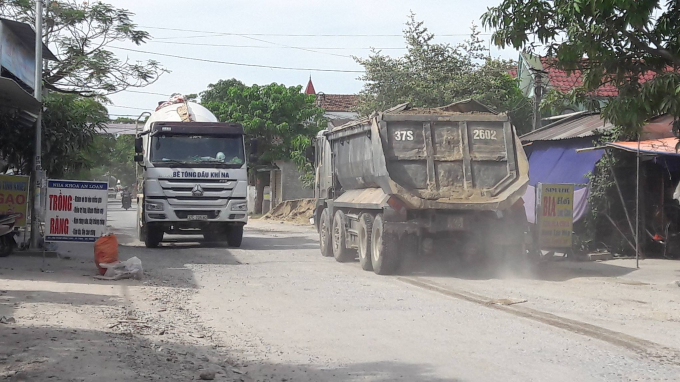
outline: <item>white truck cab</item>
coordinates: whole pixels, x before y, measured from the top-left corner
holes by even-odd
[[[148,248],[156,248],[162,241],[165,233],[174,234],[202,234],[207,241],[224,241],[235,248],[241,245],[244,226],[247,222],[247,169],[243,128],[240,124],[220,123],[212,113],[201,105],[179,99],[161,105],[147,120],[135,143],[135,159],[143,169],[141,180],[141,193],[138,197],[138,235]]]

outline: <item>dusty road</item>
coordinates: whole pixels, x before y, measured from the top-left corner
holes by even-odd
[[[5,373],[15,380],[196,380],[203,371],[217,371],[215,380],[280,381],[680,381],[680,288],[673,282],[680,279],[680,267],[675,263],[646,261],[638,271],[626,260],[601,263],[550,263],[522,274],[458,270],[454,264],[436,259],[396,276],[382,277],[361,270],[358,263],[340,264],[319,254],[316,234],[311,228],[273,223],[250,222],[240,250],[202,244],[197,238],[177,237],[157,250],[147,250],[134,237],[134,214],[112,206],[108,220],[119,236],[121,260],[135,255],[144,262],[146,280],[106,282],[92,280],[91,247],[61,246],[70,259],[50,259],[44,267],[39,258],[21,259],[11,268],[0,269],[0,285],[4,298],[1,314],[14,316],[16,324],[0,325],[0,339],[8,345],[0,355]],[[72,353],[82,348],[93,349],[74,359]],[[53,347],[38,345],[45,340]]]

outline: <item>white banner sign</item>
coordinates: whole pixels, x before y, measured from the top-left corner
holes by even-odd
[[[74,242],[93,242],[106,233],[107,221],[108,183],[104,182],[95,182],[60,180],[49,180],[47,191],[47,206],[45,220],[45,240],[51,242],[59,242],[63,241]]]

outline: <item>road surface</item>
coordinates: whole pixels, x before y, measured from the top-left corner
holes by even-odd
[[[675,283],[680,277],[678,262],[645,261],[639,271],[625,260],[601,263],[554,262],[525,273],[462,269],[445,258],[431,258],[393,276],[384,277],[360,270],[358,263],[339,263],[319,255],[317,235],[310,227],[251,221],[240,249],[202,243],[199,237],[172,237],[158,249],[148,250],[136,239],[134,210],[122,211],[118,202],[109,203],[109,223],[119,239],[121,261],[137,255],[145,268],[145,280],[95,281],[91,244],[59,244],[59,260],[14,256],[0,262],[0,315],[16,322],[0,323],[0,376],[15,381],[189,381],[205,377],[225,381],[680,381],[680,288]]]
[[[369,380],[444,381],[457,380],[480,381],[558,381],[677,380],[680,376],[680,342],[664,344],[574,319],[567,305],[563,317],[521,306],[524,300],[503,294],[503,282],[487,279],[499,289],[490,295],[470,294],[455,274],[447,274],[447,269],[427,267],[398,276],[382,277],[361,270],[358,263],[341,264],[320,256],[316,232],[306,227],[252,221],[247,228],[242,248],[236,249],[201,245],[199,238],[176,237],[156,250],[147,250],[134,240],[127,243],[130,253],[141,257],[152,276],[181,287],[193,289],[193,293],[177,303],[186,304],[214,334],[214,340],[226,348],[252,379],[327,381]],[[110,211],[111,223],[115,229],[134,238],[134,213],[114,210]],[[673,329],[679,329],[676,312]]]

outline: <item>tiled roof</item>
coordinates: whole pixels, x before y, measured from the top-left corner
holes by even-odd
[[[317,96],[317,105],[326,111],[331,112],[351,112],[357,106],[359,99],[359,95],[339,94],[330,94],[319,93]]]
[[[547,73],[550,86],[558,91],[565,93],[570,91],[577,87],[582,85],[582,72],[577,70],[569,74],[562,70],[555,68],[553,59],[545,57],[541,57],[541,63],[544,69]],[[614,97],[618,95],[618,89],[613,84],[605,84],[594,91],[593,95],[601,97]],[[641,83],[651,79],[656,75],[652,72],[646,72],[640,80]]]

